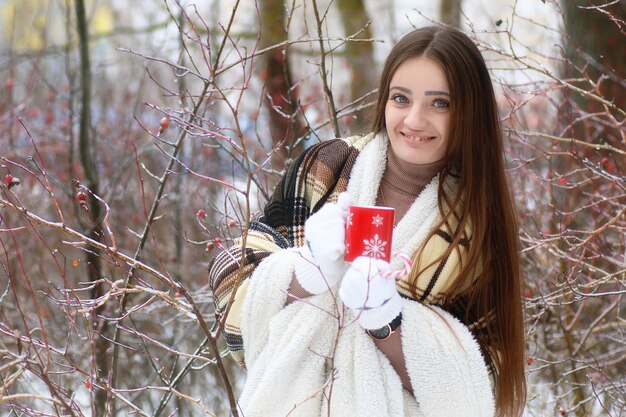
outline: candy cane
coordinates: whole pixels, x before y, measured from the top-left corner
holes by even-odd
[[[412,262],[408,255],[398,251],[392,254],[393,258],[398,258],[404,263],[404,267],[402,269],[390,271],[384,271],[380,272],[381,277],[390,278],[396,279],[402,276],[408,275],[410,271],[412,266]]]

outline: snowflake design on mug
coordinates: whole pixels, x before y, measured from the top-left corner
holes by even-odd
[[[379,214],[376,215],[376,216],[372,218],[372,223],[375,227],[379,227],[384,223],[383,220],[384,220],[382,216]]]
[[[369,256],[377,259],[379,258],[383,258],[384,254],[385,247],[388,242],[380,240],[378,234],[375,234],[373,238],[368,240],[362,240],[365,245],[365,249],[363,253],[364,256]]]
[[[354,213],[350,212],[347,217],[347,219],[346,221],[348,226],[351,226],[353,223],[353,219]]]

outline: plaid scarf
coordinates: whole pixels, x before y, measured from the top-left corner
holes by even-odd
[[[352,168],[361,149],[373,138],[372,134],[362,137],[357,136],[345,139],[336,139],[322,142],[307,149],[292,163],[282,180],[275,189],[264,209],[264,213],[260,220],[251,222],[246,241],[245,256],[243,256],[242,239],[237,239],[229,249],[216,255],[209,263],[209,283],[213,291],[216,316],[221,320],[233,295],[232,305],[225,322],[223,334],[228,347],[233,357],[240,365],[245,366],[243,358],[243,343],[239,324],[241,308],[248,284],[248,280],[258,265],[268,256],[277,250],[304,245],[304,224],[307,218],[328,202],[335,202],[339,194],[346,190]],[[238,284],[239,261],[243,258],[243,274]]]

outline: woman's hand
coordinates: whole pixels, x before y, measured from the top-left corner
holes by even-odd
[[[348,208],[350,199],[348,193],[341,193],[336,204],[329,203],[325,205],[305,221],[305,235],[306,245],[297,249],[299,255],[295,263],[295,270],[296,278],[303,289],[312,294],[320,294],[335,286],[344,273],[346,268],[343,258],[345,250],[345,228]]]
[[[390,270],[390,264],[383,260],[361,256],[355,259],[343,278],[340,289],[339,294],[344,304],[356,313],[360,324],[363,328],[369,330],[382,328],[398,316],[401,310],[401,301],[400,296],[396,289],[395,279],[381,276],[381,272]]]

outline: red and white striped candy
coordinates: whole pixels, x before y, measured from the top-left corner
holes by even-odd
[[[412,266],[412,262],[408,255],[398,251],[398,252],[393,253],[392,257],[398,258],[403,262],[404,266],[402,269],[390,271],[384,271],[380,273],[381,277],[388,278],[398,279],[398,278],[409,274]]]

